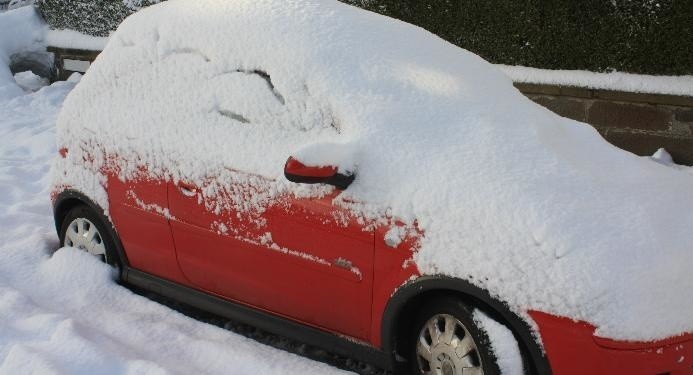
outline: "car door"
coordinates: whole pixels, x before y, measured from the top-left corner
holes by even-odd
[[[106,171],[107,179],[107,188],[109,199],[109,213],[116,228],[126,253],[130,266],[157,276],[180,283],[185,281],[177,263],[173,240],[169,225],[167,190],[167,183],[162,180],[149,175],[145,168],[141,168],[135,175],[128,178],[121,178],[115,170]]]
[[[178,262],[185,277],[194,287],[311,325],[362,339],[369,338],[372,273],[374,246],[373,232],[364,230],[348,212],[332,203],[337,193],[326,187],[317,194],[293,196],[291,187],[304,188],[294,184],[288,189],[282,174],[285,160],[293,150],[308,143],[339,137],[339,132],[326,110],[312,97],[304,82],[288,82],[291,78],[283,78],[284,85],[276,84],[275,77],[266,71],[239,69],[217,75],[199,95],[212,101],[209,124],[189,124],[190,131],[216,140],[220,146],[205,154],[196,155],[194,160],[183,160],[180,164],[199,166],[176,174],[178,179],[168,182],[168,197],[172,230]],[[227,144],[232,142],[235,148],[227,153],[213,153]]]
[[[315,199],[300,199],[286,194],[259,213],[251,214],[234,210],[215,212],[203,192],[215,183],[210,181],[210,185],[195,186],[182,182],[169,184],[169,202],[172,218],[171,223],[179,264],[185,276],[195,287],[315,326],[365,340],[369,337],[374,249],[373,231],[365,230],[351,214],[333,203],[337,192]],[[274,181],[265,181],[257,184],[244,182],[234,186],[213,188],[222,196],[233,190],[247,192],[248,200],[253,200]],[[241,177],[236,173],[235,180],[248,181],[247,176]]]

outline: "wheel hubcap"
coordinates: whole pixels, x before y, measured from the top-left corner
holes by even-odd
[[[74,247],[86,251],[92,255],[100,257],[104,260],[106,260],[106,248],[103,239],[96,226],[90,221],[84,218],[75,218],[69,225],[67,229],[63,246]]]
[[[418,338],[416,347],[418,368],[420,373],[425,374],[445,375],[474,374],[483,375],[483,370],[481,361],[476,343],[467,329],[456,317],[446,314],[439,314],[428,320],[421,330]]]

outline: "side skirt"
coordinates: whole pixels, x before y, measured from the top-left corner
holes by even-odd
[[[388,371],[393,367],[384,352],[374,347],[351,341],[347,338],[298,323],[294,321],[227,300],[187,287],[129,267],[123,267],[122,278],[124,282],[178,301],[226,318],[253,326],[278,335],[289,337],[310,345],[322,348],[328,351],[375,365]]]

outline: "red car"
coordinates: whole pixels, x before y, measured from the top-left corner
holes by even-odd
[[[497,238],[472,204],[448,210],[427,209],[424,202],[467,200],[481,203],[480,213],[506,209],[501,191],[542,191],[548,222],[553,208],[566,212],[547,190],[542,169],[562,187],[562,170],[577,180],[577,170],[592,172],[588,163],[556,161],[488,179],[499,151],[487,147],[471,154],[457,147],[468,139],[496,139],[513,128],[485,134],[468,123],[485,118],[494,125],[505,110],[519,121],[532,116],[537,124],[550,123],[545,132],[565,131],[578,143],[593,142],[595,155],[612,157],[621,170],[642,161],[604,143],[591,128],[554,116],[524,99],[492,65],[417,28],[335,2],[270,0],[238,2],[208,1],[172,1],[146,9],[126,20],[68,100],[59,119],[59,151],[52,202],[61,245],[83,249],[119,269],[121,280],[218,314],[403,373],[462,374],[493,374],[504,368],[498,336],[477,318],[477,310],[511,331],[527,374],[693,374],[693,336],[685,331],[654,340],[609,339],[599,336],[601,314],[587,322],[593,308],[583,304],[585,314],[563,316],[554,306],[577,305],[582,297],[557,296],[550,281],[530,282],[543,277],[532,265],[482,247],[484,238]],[[431,255],[440,237],[461,249],[478,242],[480,247],[440,258]],[[546,262],[578,262],[556,241]],[[550,233],[534,233],[531,246],[538,248],[552,241]],[[545,285],[546,294],[533,290],[523,303],[523,285]],[[520,158],[504,158],[509,164],[535,158],[529,150]],[[469,265],[468,273],[449,272],[443,259],[461,269]],[[643,160],[654,173],[677,173]],[[438,157],[440,163],[420,167],[416,160]],[[440,228],[441,222],[454,222],[460,233]],[[518,235],[510,224],[503,231],[512,242]],[[474,199],[487,191],[497,195],[499,200]],[[576,286],[583,278],[570,275],[565,283]],[[420,142],[428,144],[418,156],[412,157]],[[470,96],[464,87],[476,87],[478,96]],[[565,282],[558,272],[553,277],[557,286]],[[501,227],[507,214],[493,217]],[[550,154],[562,156],[571,145]],[[519,137],[518,146],[535,138]],[[490,97],[497,106],[482,106]]]

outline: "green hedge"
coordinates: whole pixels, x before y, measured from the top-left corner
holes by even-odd
[[[142,7],[157,3],[162,0],[38,0],[37,5],[39,10],[46,22],[54,29],[69,29],[95,36],[107,36],[129,15]]]
[[[693,74],[693,0],[402,0],[341,0],[349,3],[421,26],[451,42],[480,55],[491,62],[554,69],[576,69],[596,71],[622,71],[635,73],[676,75]],[[133,11],[162,0],[39,0],[38,6],[45,19],[53,28],[72,29],[96,36],[105,36]]]
[[[693,1],[687,0],[435,0],[428,1],[412,0],[342,0],[355,5],[418,25],[435,33],[447,40],[496,63],[554,69],[577,69],[595,71],[622,71],[635,73],[676,75],[693,74]]]

